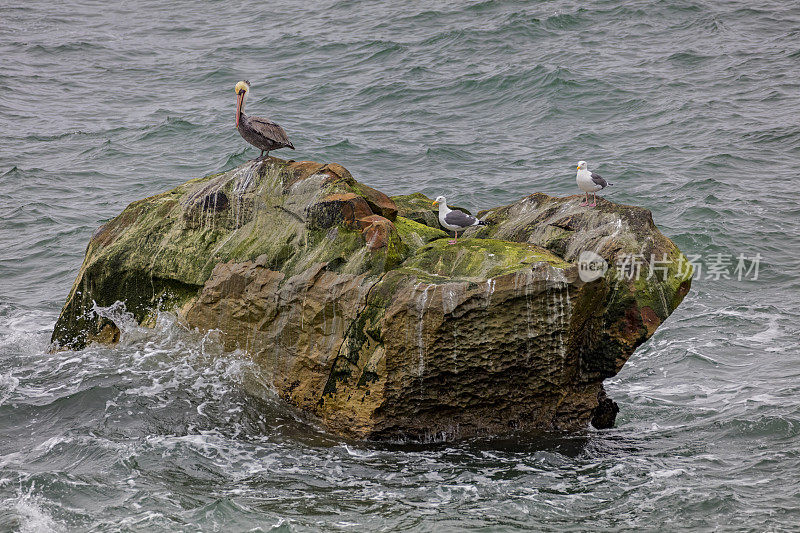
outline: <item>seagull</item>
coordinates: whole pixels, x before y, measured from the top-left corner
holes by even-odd
[[[458,210],[452,210],[448,207],[444,196],[438,196],[433,203],[435,207],[438,203],[439,209],[439,221],[441,226],[455,233],[455,240],[449,241],[449,244],[457,244],[458,232],[472,226],[487,225],[485,221],[479,220],[475,217]]]
[[[592,207],[596,206],[596,192],[601,190],[608,186],[613,185],[597,174],[587,170],[587,164],[584,160],[578,162],[576,179],[578,187],[586,193],[585,201],[579,205]],[[588,194],[589,192],[593,193],[593,201],[590,205]]]
[[[239,82],[234,86],[237,97],[236,114],[236,127],[242,137],[250,144],[261,150],[261,155],[255,160],[261,160],[268,156],[270,151],[286,147],[295,149],[282,127],[276,123],[264,118],[246,115],[244,112],[245,100],[250,88],[249,81],[244,80]]]

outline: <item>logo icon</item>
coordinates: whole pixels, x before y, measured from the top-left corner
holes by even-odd
[[[591,251],[584,251],[580,253],[578,260],[578,271],[580,279],[586,283],[602,278],[608,269],[608,264],[601,256]]]

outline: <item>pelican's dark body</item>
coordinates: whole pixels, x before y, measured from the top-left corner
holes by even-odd
[[[269,151],[287,147],[295,149],[282,127],[276,123],[260,117],[254,117],[241,113],[237,129],[242,137],[249,143],[263,151],[268,153]]]

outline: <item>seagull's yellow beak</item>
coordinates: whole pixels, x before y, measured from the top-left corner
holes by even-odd
[[[433,201],[432,204],[432,206],[436,206],[438,202],[437,201]]]
[[[580,170],[580,166],[579,167],[578,165],[577,170]]]

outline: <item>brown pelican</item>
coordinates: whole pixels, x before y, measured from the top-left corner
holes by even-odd
[[[280,125],[267,119],[244,114],[245,97],[249,91],[250,85],[248,81],[239,81],[234,88],[237,96],[236,119],[236,126],[241,136],[249,143],[261,150],[261,155],[256,159],[260,160],[268,156],[270,151],[286,147],[294,149],[294,147],[283,129]]]

